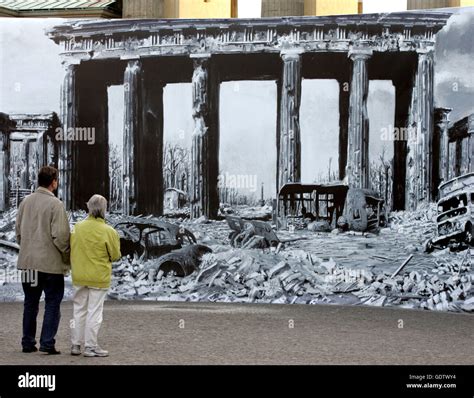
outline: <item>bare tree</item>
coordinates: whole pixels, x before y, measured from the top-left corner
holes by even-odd
[[[109,166],[110,188],[110,211],[118,211],[122,210],[123,184],[123,169],[122,152],[117,145],[111,144],[109,148]]]
[[[163,165],[165,185],[165,188],[179,188],[187,192],[187,187],[182,187],[182,181],[185,180],[187,185],[189,178],[189,150],[180,146],[179,144],[173,143],[166,143],[165,145]],[[183,175],[187,175],[185,179],[183,179]]]
[[[383,148],[380,156],[379,157],[378,162],[373,160],[370,164],[370,168],[369,170],[370,176],[370,180],[372,189],[379,193],[379,194],[384,200],[387,207],[391,208],[392,204],[392,200],[393,194],[392,195],[393,179],[393,160],[386,160],[386,148]]]

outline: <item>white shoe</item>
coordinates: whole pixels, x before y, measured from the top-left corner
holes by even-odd
[[[84,357],[106,357],[109,355],[108,351],[102,349],[98,346],[96,347],[85,347],[84,353]]]
[[[71,348],[71,355],[76,356],[80,355],[81,353],[81,346],[79,345],[72,345]]]

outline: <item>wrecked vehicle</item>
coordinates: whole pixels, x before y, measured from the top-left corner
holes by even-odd
[[[162,220],[142,220],[130,219],[115,224],[114,228],[118,231],[120,238],[121,251],[123,256],[131,256],[136,255],[145,260],[153,258],[159,258],[155,265],[152,267],[162,271],[165,275],[171,272],[178,276],[186,276],[190,274],[199,267],[202,255],[213,251],[204,245],[198,245],[195,237],[193,233],[184,227]]]
[[[381,227],[386,226],[387,220],[386,210],[383,199],[373,190],[366,189],[350,188],[347,194],[344,210],[343,220],[338,220],[338,223],[342,224],[346,223],[348,229],[355,231],[363,232]]]
[[[162,272],[165,276],[171,273],[179,277],[184,277],[189,275],[198,269],[203,255],[207,253],[212,253],[212,249],[204,245],[193,244],[171,252],[160,257],[155,264],[149,267]]]
[[[270,224],[262,221],[251,220],[247,220],[234,216],[227,216],[226,219],[229,226],[232,231],[229,236],[232,247],[253,248],[260,248],[277,247],[280,241]]]
[[[440,199],[437,204],[437,237],[427,241],[425,245],[425,250],[430,253],[435,249],[442,249],[448,247],[454,249],[460,246],[472,246],[474,243],[473,234],[474,202],[474,173],[469,173],[447,181],[439,186],[439,193]]]
[[[384,226],[388,223],[384,201],[374,190],[350,188],[340,183],[324,184],[308,184],[290,183],[283,186],[280,191],[278,205],[278,212],[280,227],[285,229],[292,225],[302,224],[310,230],[316,232],[329,232],[336,228],[363,232]]]
[[[304,223],[304,225],[308,224],[309,229],[320,232],[328,232],[336,226],[336,222],[342,214],[347,193],[348,187],[339,182],[330,184],[312,184],[290,183],[284,185],[280,190],[278,200],[278,213],[279,227],[285,229],[291,225]]]
[[[198,243],[195,237],[190,231],[185,228],[169,222],[160,220],[141,220],[129,219],[115,224],[114,227],[118,232],[120,237],[121,251],[123,256],[136,254],[146,259],[163,255],[173,250],[180,249],[184,243],[194,244]]]

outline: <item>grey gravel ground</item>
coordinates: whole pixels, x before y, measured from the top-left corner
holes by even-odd
[[[41,365],[74,364],[299,364],[448,364],[474,364],[474,347],[472,343],[473,315],[463,314],[386,308],[330,306],[193,303],[118,302],[109,300],[105,305],[104,322],[100,337],[101,345],[112,354],[107,358],[72,357],[69,353],[69,321],[72,311],[72,304],[65,301],[57,346],[64,354],[51,357],[40,353],[22,354],[20,348],[22,303],[0,303],[0,364],[37,364]]]

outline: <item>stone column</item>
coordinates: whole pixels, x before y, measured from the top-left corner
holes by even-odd
[[[449,143],[449,148],[448,153],[449,151],[448,172],[448,180],[458,176],[459,175],[458,170],[458,163],[459,165],[458,159],[459,153],[460,151],[458,150],[459,144],[458,146],[458,141],[452,141],[450,142]]]
[[[44,153],[45,155],[44,161],[46,165],[52,165],[57,166],[58,160],[58,144],[55,139],[53,134],[52,136],[48,135],[45,139],[44,141],[45,149]]]
[[[418,58],[417,80],[416,87],[417,115],[416,121],[417,123],[417,134],[419,134],[419,156],[417,160],[419,164],[417,168],[420,174],[420,188],[418,201],[429,201],[433,199],[435,191],[433,174],[433,153],[434,119],[434,93],[433,95],[434,66],[433,53],[430,51],[419,51]]]
[[[47,161],[47,145],[46,132],[40,131],[38,131],[38,135],[36,141],[36,166],[38,173],[40,168],[46,165]]]
[[[473,156],[472,152],[470,154],[470,150],[472,151],[472,133],[471,133],[461,140],[461,152],[460,171],[460,175],[462,175],[467,174],[470,170],[470,165],[472,164],[472,160],[471,160]]]
[[[211,58],[209,54],[193,56],[194,64],[194,69],[192,80],[193,117],[194,125],[191,154],[191,218],[197,218],[203,215],[214,219],[217,215],[219,202],[217,185],[219,169],[218,160],[218,87],[217,76],[212,76],[210,72],[215,73],[211,65]]]
[[[346,176],[346,172],[348,152],[348,131],[349,113],[350,85],[348,81],[339,80],[340,91],[339,92],[339,126],[340,130],[339,139],[339,179],[342,181]]]
[[[352,51],[349,57],[353,60],[352,78],[350,88],[349,140],[348,147],[348,161],[346,173],[350,187],[363,188],[368,188],[369,182],[369,121],[367,107],[367,103],[369,83],[367,61],[373,53],[368,50],[363,51]]]
[[[9,205],[9,186],[10,164],[10,144],[9,133],[8,129],[0,130],[0,171],[1,175],[0,188],[0,211],[4,211],[8,209]]]
[[[127,215],[135,215],[137,208],[137,187],[136,180],[137,172],[136,168],[137,140],[142,124],[142,119],[140,114],[142,102],[142,69],[141,60],[129,60],[124,75],[124,93],[125,99],[124,104],[125,108],[124,113],[124,135],[123,158],[123,212]]]
[[[67,66],[64,81],[62,88],[61,95],[62,122],[63,136],[61,141],[59,141],[59,158],[58,162],[59,174],[59,182],[58,195],[65,205],[66,209],[72,209],[73,181],[72,175],[73,165],[73,150],[72,141],[66,139],[67,135],[68,129],[76,127],[77,116],[76,99],[76,81],[77,65],[72,64]]]
[[[24,169],[22,170],[20,184],[20,188],[25,189],[29,189],[29,169],[30,165],[29,158],[29,138],[24,138],[21,144],[21,156],[24,161]]]
[[[279,181],[278,190],[287,183],[292,182],[300,182],[301,176],[301,143],[299,113],[300,115],[302,77],[301,72],[301,52],[287,52],[282,54],[283,66],[283,72],[281,90],[281,102],[279,112],[279,124],[280,128],[279,135],[279,148],[278,153],[279,165],[278,169]]]
[[[444,182],[448,181],[449,165],[449,136],[448,132],[449,120],[449,113],[453,110],[446,108],[437,108],[435,112],[435,122],[436,138],[437,144],[436,146],[438,158],[433,160],[438,164],[438,184]]]

